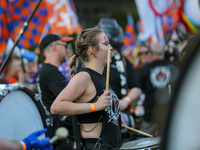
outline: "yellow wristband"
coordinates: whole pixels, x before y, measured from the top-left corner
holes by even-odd
[[[22,149],[25,150],[26,150],[26,146],[24,142],[22,141],[19,142],[22,144]]]
[[[92,112],[95,112],[95,104],[94,103],[90,103]]]
[[[131,104],[131,99],[128,97],[124,97],[123,99],[127,100],[129,105]]]

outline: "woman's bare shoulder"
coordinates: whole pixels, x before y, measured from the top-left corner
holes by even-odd
[[[67,86],[66,85],[65,92],[69,92],[69,93],[73,91],[76,91],[76,94],[80,93],[82,93],[78,95],[80,95],[85,91],[90,84],[92,80],[91,79],[90,75],[86,72],[82,72],[78,73],[72,78],[71,79]]]
[[[81,78],[90,79],[91,78],[89,74],[90,73],[88,73],[84,71],[78,73],[73,77]]]
[[[90,81],[91,81],[91,77],[90,77],[89,73],[83,71],[78,73],[71,79],[73,82],[76,81],[80,83],[86,83]]]

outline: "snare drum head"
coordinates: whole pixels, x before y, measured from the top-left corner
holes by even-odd
[[[145,138],[132,141],[125,143],[123,143],[122,147],[119,149],[124,149],[124,150],[128,149],[130,150],[137,149],[141,149],[153,147],[158,146],[160,143],[160,137],[155,137],[153,138]]]
[[[42,118],[37,106],[36,105],[33,98],[31,97],[23,90],[15,89],[17,90],[12,91],[5,96],[0,102],[0,137],[11,140],[21,140],[26,137],[30,134],[34,132],[39,130],[44,129],[44,126]],[[46,134],[44,134],[39,137],[44,139],[45,135]]]

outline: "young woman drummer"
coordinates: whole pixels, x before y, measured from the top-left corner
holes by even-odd
[[[77,149],[85,149],[89,150],[96,149],[101,149],[116,148],[122,146],[121,133],[121,124],[125,124],[121,117],[120,107],[118,98],[110,86],[106,92],[106,80],[102,75],[104,68],[107,64],[107,58],[109,46],[109,42],[107,37],[105,33],[100,29],[96,28],[90,28],[82,31],[80,35],[78,35],[75,45],[76,47],[76,53],[72,57],[70,61],[71,74],[73,77],[69,83],[66,87],[58,96],[54,102],[51,107],[51,113],[54,114],[64,115],[68,116],[73,115],[74,126]],[[78,72],[75,71],[77,59],[86,63],[85,67],[78,70]],[[110,56],[112,57],[112,46]],[[107,111],[104,109],[107,108]]]

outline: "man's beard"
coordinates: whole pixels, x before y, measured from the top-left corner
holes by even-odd
[[[65,62],[66,61],[66,57],[62,56],[61,59],[61,64]]]

